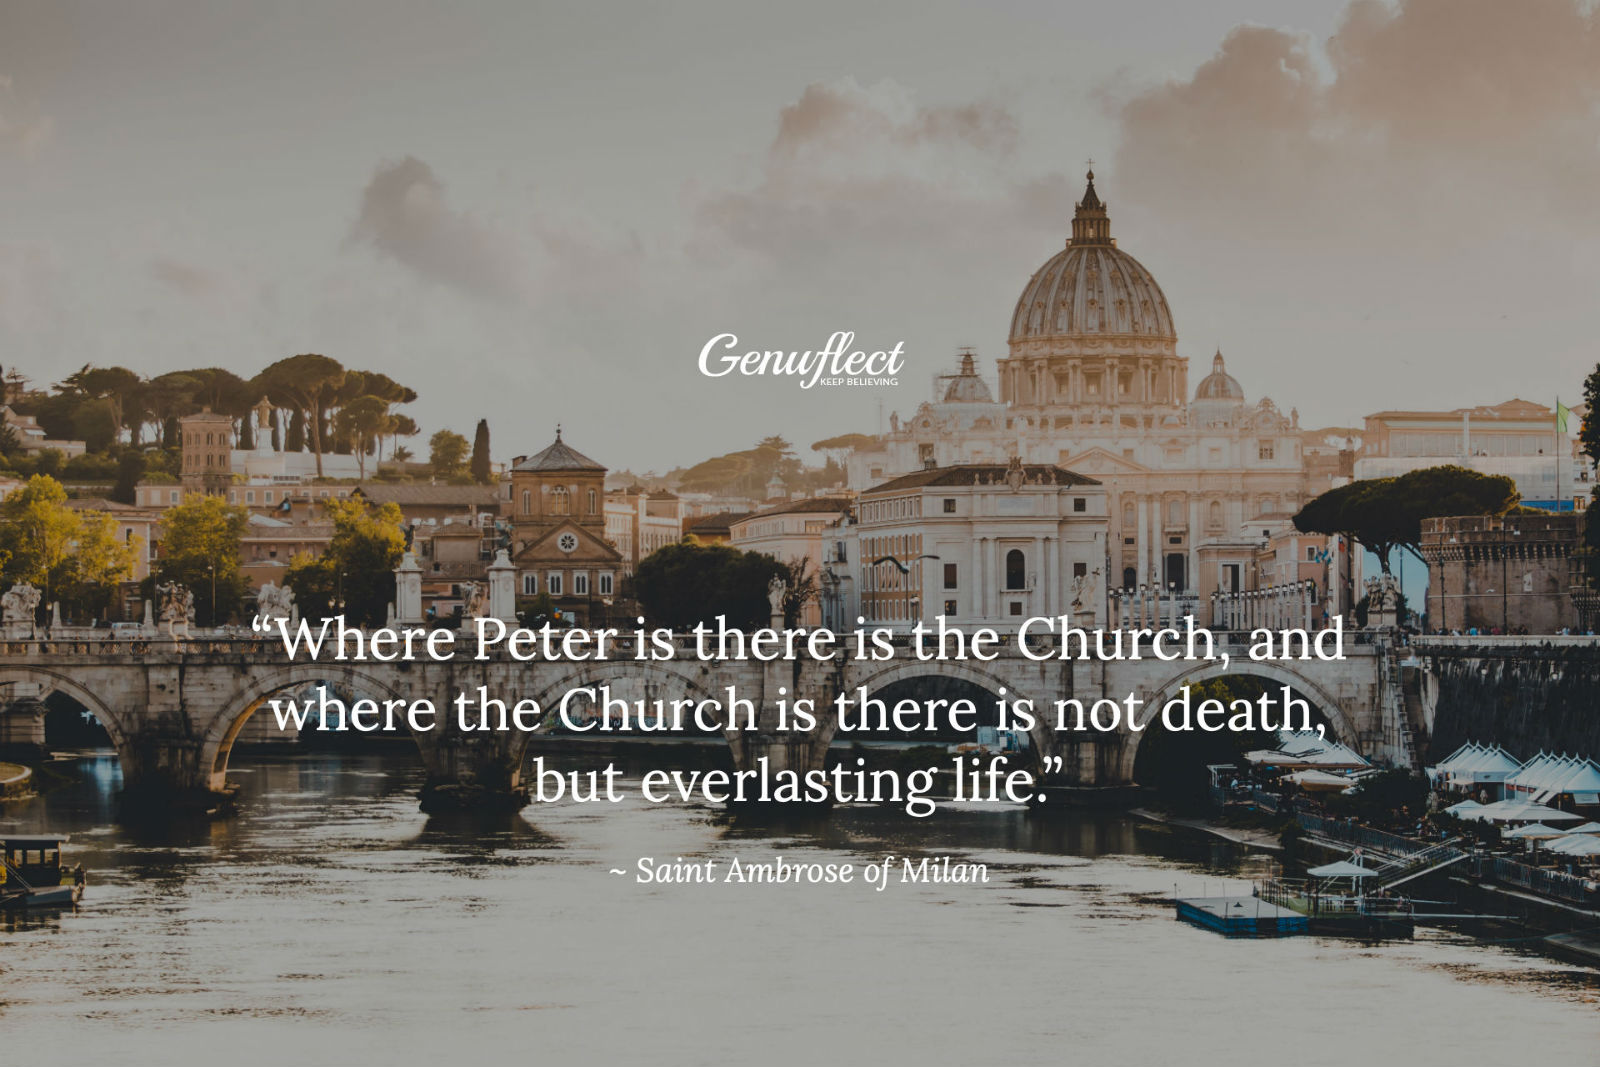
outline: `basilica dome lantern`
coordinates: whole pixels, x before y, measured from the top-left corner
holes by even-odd
[[[1175,327],[1167,300],[1152,274],[1135,258],[1119,248],[1111,234],[1108,206],[1099,198],[1091,170],[1083,197],[1076,205],[1070,241],[1032,275],[1017,303],[1011,323],[1008,358],[1000,361],[1001,400],[1019,408],[1036,408],[1047,414],[1082,414],[1097,410],[1139,415],[1141,423],[1155,424],[1163,414],[1183,408],[1187,394],[1185,361],[1177,355]]]
[[[1240,384],[1226,371],[1224,359],[1219,349],[1213,358],[1212,371],[1197,386],[1191,412],[1193,419],[1197,425],[1232,425],[1236,420],[1245,403],[1245,394]]]

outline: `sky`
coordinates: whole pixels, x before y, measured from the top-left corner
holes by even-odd
[[[1587,6],[1563,0],[989,2],[588,4],[345,2],[310,4],[0,2],[0,363],[45,384],[85,364],[123,364],[146,374],[217,364],[247,375],[284,356],[313,350],[411,384],[425,433],[490,421],[497,460],[543,448],[560,422],[570,443],[611,467],[664,471],[780,433],[801,446],[910,413],[968,345],[991,380],[1022,285],[1064,243],[1090,158],[1118,240],[1164,287],[1195,384],[1219,347],[1249,396],[1299,410],[1302,425],[1354,425],[1376,409],[1579,399],[1582,376],[1597,364],[1595,292],[1600,272],[1600,34]],[[733,332],[741,349],[817,349],[841,329],[869,349],[905,345],[899,386],[800,389],[791,379],[701,377],[696,359],[710,337]]]

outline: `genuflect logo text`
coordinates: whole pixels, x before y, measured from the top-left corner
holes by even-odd
[[[776,376],[797,378],[803,389],[819,385],[899,385],[898,377],[903,365],[903,340],[891,348],[872,351],[854,347],[855,333],[836,330],[820,350],[749,350],[739,353],[737,335],[722,333],[711,338],[701,350],[698,362],[700,372],[707,377],[718,378],[733,374],[745,376]]]

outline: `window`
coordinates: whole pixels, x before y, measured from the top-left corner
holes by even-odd
[[[1013,601],[1009,603],[1009,615],[1015,617],[1020,617],[1022,614],[1022,603],[1018,601]]]
[[[1220,529],[1223,525],[1223,510],[1221,502],[1213,500],[1208,506],[1208,527],[1212,529]]]
[[[563,592],[563,586],[562,573],[558,571],[548,573],[546,585],[547,591],[551,596],[561,596]]]
[[[601,572],[598,576],[598,591],[600,595],[605,596],[613,595],[614,589],[614,580],[612,572]]]
[[[1072,509],[1074,513],[1085,513],[1087,510],[1087,502],[1086,498],[1076,497],[1073,500]]]
[[[269,504],[274,503],[274,491],[269,489],[264,491],[263,495],[264,503]]]
[[[1260,460],[1269,461],[1274,459],[1275,452],[1274,445],[1270,442],[1261,442],[1258,447],[1258,457]]]
[[[1083,578],[1087,576],[1087,564],[1084,562],[1075,562],[1073,565],[1073,578]]]
[[[524,489],[521,495],[521,513],[526,516],[531,514],[531,491]]]
[[[574,574],[573,589],[574,594],[580,596],[586,596],[589,592],[589,577],[586,571]]]
[[[942,504],[942,510],[944,514],[956,514],[956,500],[952,498],[944,498]]]
[[[538,582],[536,573],[524,573],[522,577],[522,593],[526,596],[536,596],[538,592]]]
[[[957,601],[953,600],[946,600],[944,603],[944,614],[947,616],[955,616],[958,612],[958,608]]]
[[[958,588],[958,564],[954,563],[946,563],[943,567],[943,587],[947,590],[953,590]]]
[[[169,503],[174,505],[179,503],[179,492],[175,490],[169,492]]]
[[[552,513],[558,515],[565,515],[570,514],[570,496],[565,486],[556,486],[552,491]]]
[[[1007,552],[1005,559],[1005,572],[1006,590],[1018,590],[1026,588],[1025,557],[1023,552],[1019,549],[1013,549]]]
[[[1123,579],[1122,584],[1124,589],[1134,589],[1138,584],[1136,568],[1128,567],[1123,569]]]
[[[596,510],[596,491],[592,488],[587,491],[587,510],[590,515],[595,514]]]

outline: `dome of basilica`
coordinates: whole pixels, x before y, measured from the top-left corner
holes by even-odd
[[[1219,350],[1214,356],[1212,372],[1198,384],[1195,395],[1196,401],[1211,400],[1236,400],[1242,402],[1245,398],[1244,392],[1237,380],[1227,373],[1223,357]]]
[[[1029,280],[1015,308],[1009,339],[1013,346],[1057,338],[1082,340],[1115,337],[1133,337],[1175,345],[1176,334],[1168,302],[1151,273],[1132,256],[1116,247],[1110,235],[1108,211],[1096,193],[1091,170],[1084,197],[1076,206],[1072,227],[1073,235],[1066,248],[1047,261]]]

